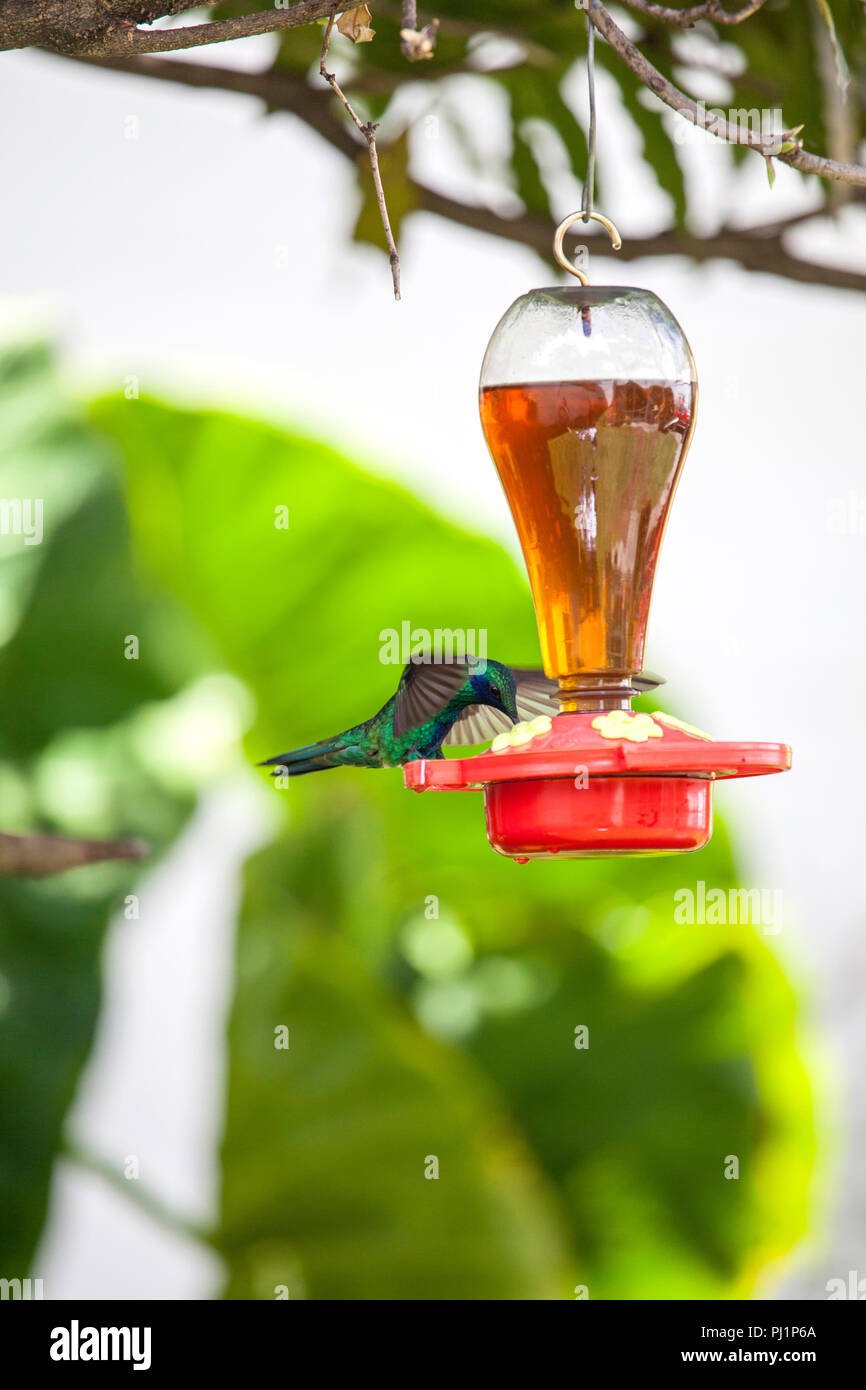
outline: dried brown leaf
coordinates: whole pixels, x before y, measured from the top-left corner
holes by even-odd
[[[336,22],[336,27],[340,33],[351,39],[353,43],[361,43],[370,42],[376,33],[371,26],[372,22],[372,15],[368,5],[364,4],[355,7],[342,13]]]

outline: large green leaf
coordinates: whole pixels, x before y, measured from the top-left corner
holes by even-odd
[[[250,864],[239,945],[238,986],[230,1034],[231,1065],[224,1162],[222,1246],[230,1267],[229,1297],[274,1298],[282,1285],[291,1297],[391,1299],[554,1298],[563,1295],[571,1265],[555,1202],[504,1116],[495,1093],[464,1056],[427,1036],[371,975],[355,952],[335,932],[285,923],[285,845],[280,844]],[[279,1028],[288,1029],[287,1048],[274,1045]]]
[[[486,629],[490,654],[525,664],[539,659],[532,608],[513,562],[493,543],[448,526],[400,487],[374,481],[323,444],[216,412],[175,412],[142,399],[130,413],[125,402],[106,400],[95,407],[94,422],[117,440],[128,470],[130,507],[142,557],[163,585],[186,603],[213,640],[218,660],[253,686],[261,710],[255,751],[263,756],[322,734],[322,721],[349,723],[380,706],[396,686],[400,667],[380,663],[381,633],[406,621],[420,628]],[[281,507],[288,507],[289,528],[279,526]]]
[[[376,1017],[400,1018],[405,1040],[446,1037],[483,1067],[496,1113],[509,1113],[527,1151],[557,1193],[564,1245],[576,1251],[580,1280],[602,1297],[712,1296],[745,1290],[802,1232],[811,1148],[810,1094],[796,1050],[791,995],[763,940],[748,928],[687,928],[672,923],[674,890],[698,880],[726,889],[738,880],[724,828],[695,856],[519,866],[490,852],[477,795],[409,795],[398,773],[342,770],[270,790],[290,829],[250,879],[240,944],[225,1170],[231,1287],[272,1296],[271,1239],[282,1269],[295,1254],[297,1287],[365,1297],[364,1271],[346,1274],[347,1255],[367,1212],[378,1230],[415,1221],[414,1197],[393,1178],[395,1209],[384,1204],[370,1176],[373,1153],[388,1174],[407,1163],[418,1114],[409,1096],[382,1140],[376,1107],[347,1124],[346,1145],[362,1154],[360,1175],[302,1159],[303,1191],[291,1179],[290,1155],[306,1156],[315,1113],[298,1099],[316,1054],[329,1055],[316,1013],[339,1018],[363,1056],[379,1047]],[[141,562],[193,609],[223,665],[250,683],[260,714],[250,754],[260,757],[335,731],[378,708],[398,675],[378,660],[382,627],[485,628],[490,654],[527,663],[537,659],[537,639],[526,583],[500,549],[443,521],[401,490],[364,474],[319,444],[213,412],[179,413],[140,401],[135,415],[109,399],[94,414],[125,460]],[[261,1037],[297,1018],[315,1041],[297,1059],[271,1056]],[[373,1083],[363,1067],[352,1069],[345,1049],[346,1079],[320,1103],[338,1116]],[[342,1246],[326,1222],[332,1197],[348,1225]],[[443,976],[437,963],[440,940],[464,943]],[[573,1027],[585,1022],[594,1041],[583,1057],[572,1048]],[[441,1271],[431,1266],[415,1290],[442,1292]],[[725,1180],[725,1155],[737,1155],[742,1175]],[[278,506],[290,507],[288,531],[273,525]],[[331,965],[330,994],[322,982],[322,951]],[[474,1206],[479,1241],[487,1218]],[[546,1280],[562,1277],[551,1258]]]
[[[633,939],[619,949],[537,921],[532,942],[495,960],[506,981],[544,972],[550,990],[516,1010],[486,1013],[471,1046],[511,1100],[515,1116],[569,1206],[572,1231],[583,1255],[582,1276],[594,1298],[709,1298],[749,1293],[757,1270],[804,1234],[807,1180],[813,1153],[808,1134],[809,1092],[802,1069],[792,1064],[794,1001],[778,966],[738,928],[703,947],[709,959],[694,963],[669,931],[670,900],[626,914],[623,924]],[[574,1029],[585,1025],[587,1047],[576,1050]],[[476,987],[482,987],[490,960],[475,966]]]
[[[687,864],[669,859],[612,871],[608,863],[562,866],[555,876],[522,869],[491,856],[483,840],[478,806],[466,820],[460,813],[471,797],[423,797],[445,815],[435,828],[372,775],[370,792],[335,785],[336,775],[320,781],[318,795],[292,800],[292,830],[272,852],[266,899],[260,872],[253,877],[239,951],[237,1011],[255,1020],[258,1066],[265,1068],[263,1017],[287,1024],[298,1014],[291,943],[298,933],[323,940],[338,929],[425,1026],[462,1044],[480,1062],[558,1195],[578,1261],[578,1281],[595,1297],[723,1297],[750,1291],[758,1274],[794,1244],[804,1231],[812,1146],[809,1086],[796,1051],[794,1000],[767,947],[747,928],[683,928],[672,925],[673,888],[703,876],[716,887],[733,885],[723,838]],[[238,1148],[254,1147],[262,1166],[282,1150],[250,1136],[283,1134],[293,1083],[273,1064],[254,1084],[258,1122],[244,1104],[249,1067],[235,1068],[225,1162],[227,1183]],[[321,1202],[339,1180],[329,1168],[309,1183],[308,1201]],[[258,950],[251,922],[265,916],[273,939],[269,951]],[[304,1150],[306,1116],[295,1114],[296,1127],[283,1141]],[[589,1028],[589,1049],[575,1050],[574,1029]],[[731,1154],[741,1167],[736,1180],[723,1175]],[[273,1000],[283,991],[295,1000],[281,1012]],[[436,918],[425,917],[433,894]],[[463,949],[452,959],[455,935]]]

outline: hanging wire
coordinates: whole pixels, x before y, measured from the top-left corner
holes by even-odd
[[[582,221],[584,225],[594,221],[602,225],[608,233],[613,251],[620,249],[622,243],[619,232],[611,220],[594,210],[596,154],[596,114],[594,58],[595,32],[590,16],[590,8],[596,0],[584,0],[587,18],[587,75],[589,102],[589,126],[587,144],[587,164],[585,181],[583,187],[581,209],[565,218],[556,229],[553,246],[554,259],[564,269],[574,276],[585,286],[589,286],[589,278],[585,271],[574,264],[565,256],[564,241],[566,232],[576,221]],[[588,336],[591,331],[590,310],[586,305],[582,311],[584,333]]]
[[[589,103],[589,122],[587,166],[582,198],[583,218],[584,223],[588,223],[592,216],[594,205],[596,151],[596,113],[594,59],[595,30],[587,9],[586,19],[587,25],[587,72]]]

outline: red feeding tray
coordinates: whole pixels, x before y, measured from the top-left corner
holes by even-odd
[[[488,840],[496,851],[525,863],[528,859],[694,851],[708,843],[712,828],[712,784],[715,779],[760,775],[789,769],[792,751],[784,744],[717,741],[668,715],[613,710],[567,714],[515,726],[510,735],[501,735],[491,750],[469,758],[415,761],[404,766],[404,786],[415,791],[484,789]]]

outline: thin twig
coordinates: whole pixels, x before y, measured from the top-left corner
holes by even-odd
[[[148,1216],[165,1228],[196,1242],[218,1248],[214,1233],[207,1227],[176,1212],[136,1179],[127,1179],[112,1162],[69,1139],[63,1139],[60,1148],[60,1156],[85,1171],[99,1177]]]
[[[36,834],[21,836],[0,834],[0,874],[25,877],[38,877],[59,873],[82,865],[115,860],[138,860],[147,853],[147,847],[138,840],[112,841],[85,840]]]
[[[793,140],[793,148],[784,151],[779,147],[788,141],[789,132],[783,132],[767,137],[757,135],[749,128],[732,125],[721,116],[699,110],[697,103],[680,91],[653,66],[617,25],[599,0],[589,0],[588,14],[593,24],[642,83],[673,110],[695,125],[728,142],[755,149],[766,159],[774,158],[804,173],[810,173],[845,183],[866,186],[866,167],[824,158],[805,151],[800,140]]]
[[[389,254],[395,300],[400,301],[400,262],[392,231],[379,167],[376,134],[378,123],[362,121],[341,88],[334,74],[327,70],[326,62],[330,49],[331,36],[337,12],[332,0],[332,9],[324,34],[320,60],[320,73],[340,101],[367,143],[375,193]]]

